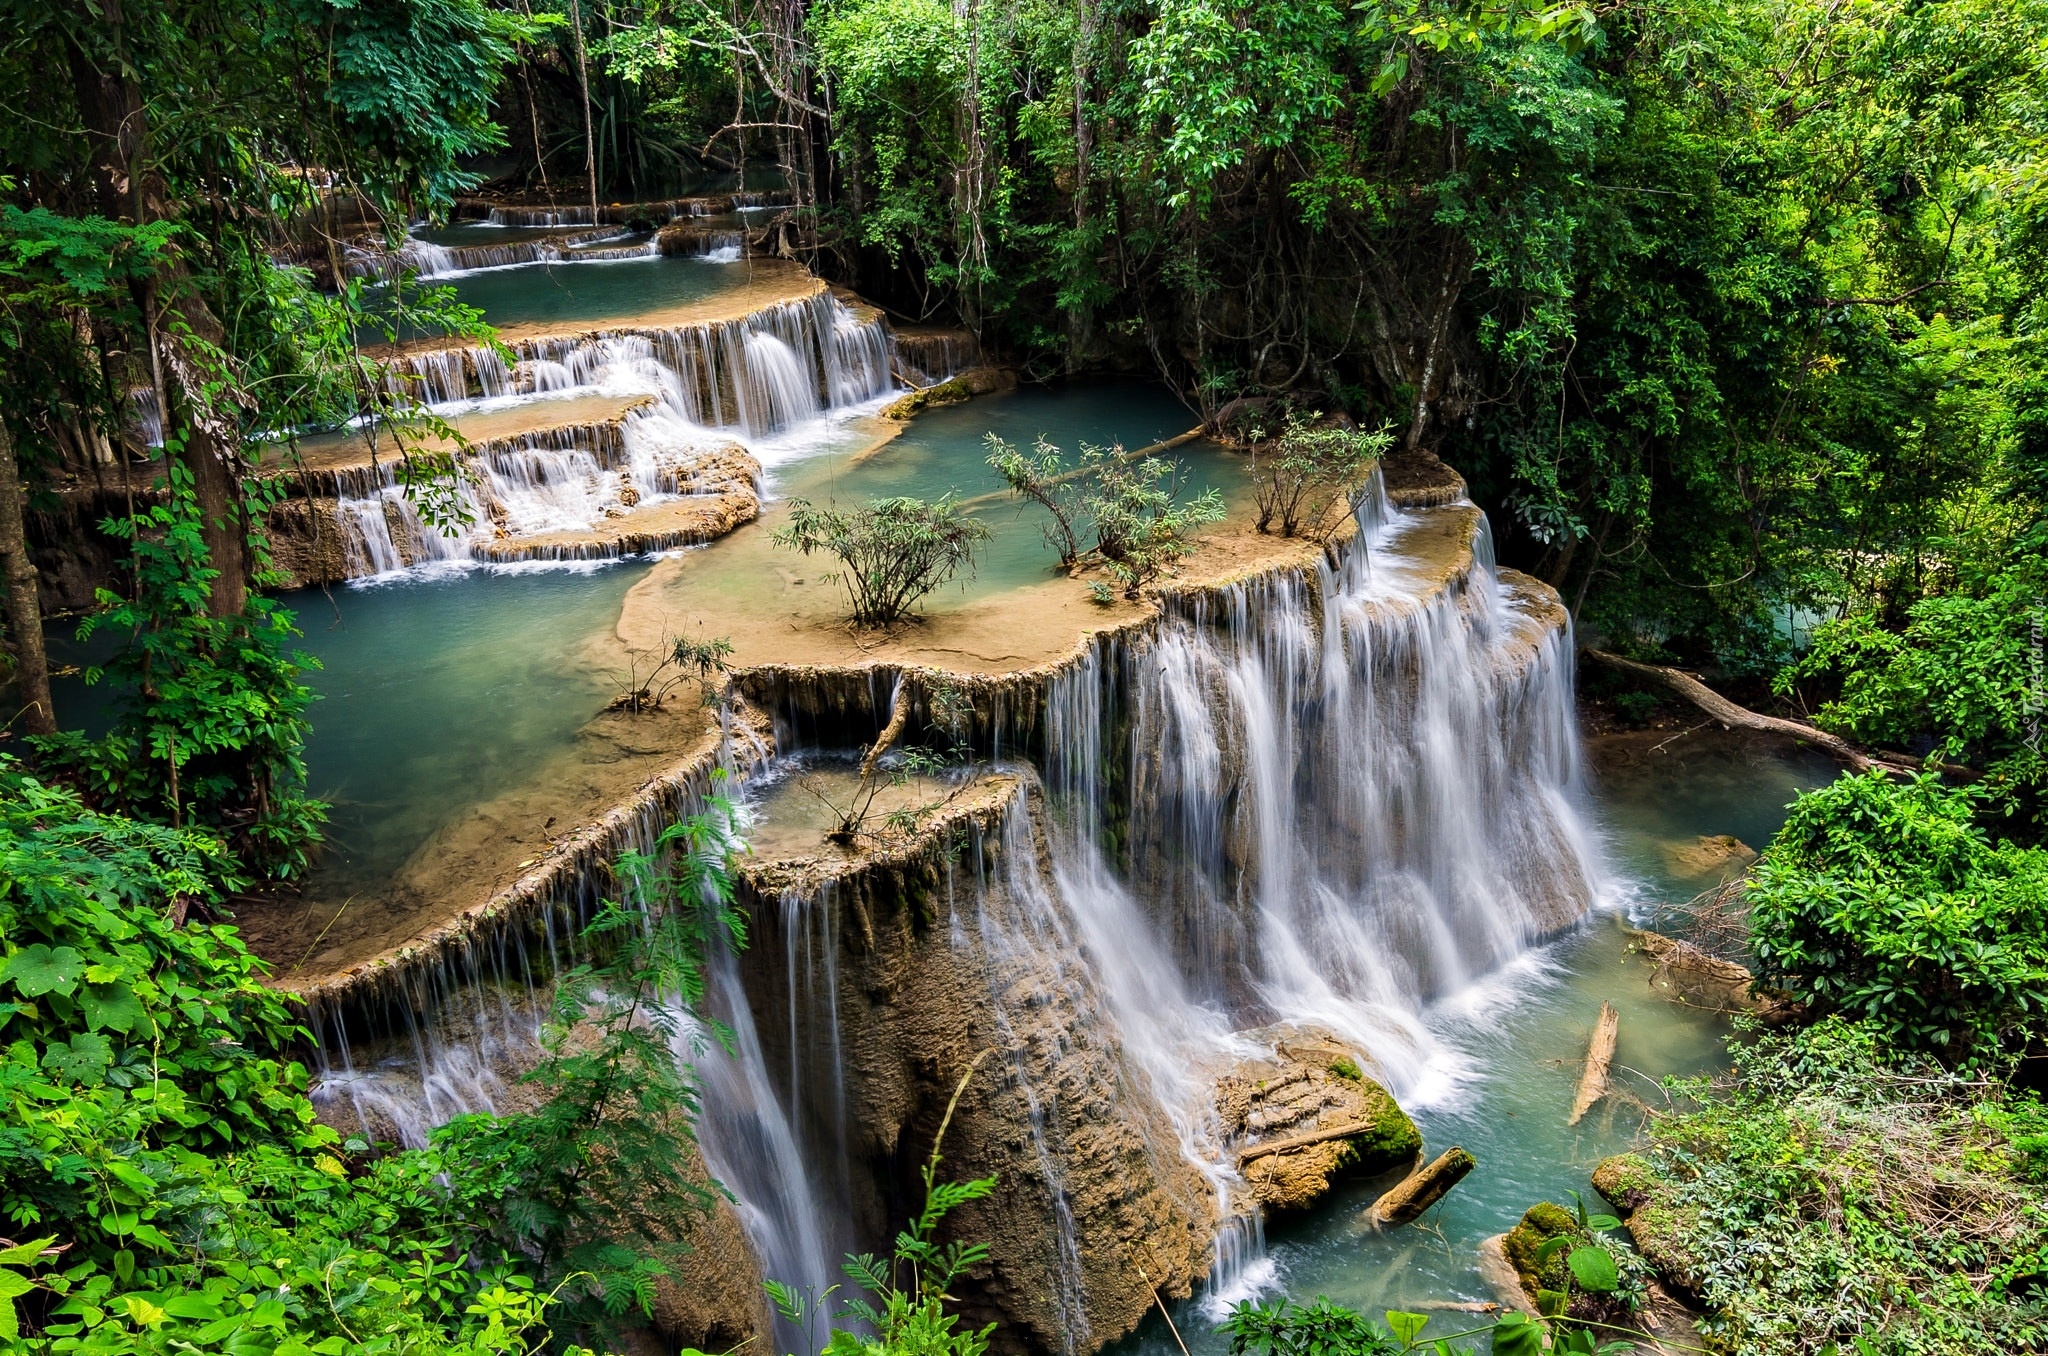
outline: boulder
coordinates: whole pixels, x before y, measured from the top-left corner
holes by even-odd
[[[1228,1140],[1237,1150],[1239,1170],[1255,1202],[1271,1214],[1302,1210],[1318,1202],[1337,1181],[1377,1177],[1415,1167],[1422,1151],[1422,1136],[1391,1094],[1364,1073],[1359,1055],[1326,1031],[1288,1027],[1245,1033],[1250,1040],[1271,1044],[1271,1052],[1242,1061],[1216,1080],[1216,1106]]]
[[[971,397],[1016,389],[1017,375],[1009,369],[988,365],[971,368],[945,381],[912,392],[893,402],[882,411],[883,417],[895,420],[906,420],[925,409],[966,402]]]
[[[1698,1261],[1688,1247],[1696,1222],[1693,1212],[1671,1201],[1668,1186],[1650,1161],[1637,1154],[1622,1154],[1603,1160],[1592,1173],[1593,1185],[1625,1223],[1638,1251],[1664,1284],[1680,1299],[1693,1300],[1700,1294]]]

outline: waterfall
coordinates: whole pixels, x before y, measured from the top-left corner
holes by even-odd
[[[654,394],[682,421],[706,429],[730,430],[746,438],[768,437],[797,424],[874,400],[894,390],[887,331],[879,318],[863,319],[827,291],[773,305],[732,320],[664,328],[536,338],[511,344],[517,365],[507,368],[489,348],[418,351],[390,361],[385,382],[393,391],[408,392],[437,413],[458,414],[476,401],[569,390]]]
[[[709,1015],[731,1031],[730,1053],[693,1036],[688,1050],[704,1092],[700,1134],[708,1168],[729,1187],[765,1275],[800,1287],[832,1284],[840,1253],[886,1239],[895,1203],[877,1179],[900,1173],[957,1072],[924,1070],[940,1020],[972,1050],[995,1050],[975,1084],[976,1152],[1002,1156],[998,1209],[1033,1218],[1030,1259],[1004,1278],[1006,1296],[1029,1295],[1037,1339],[1078,1352],[1113,1334],[1094,1324],[1099,1294],[1130,1268],[1114,1251],[1130,1219],[1162,1221],[1207,1257],[1211,1311],[1273,1282],[1262,1229],[1214,1104],[1216,1077],[1271,1052],[1274,1025],[1327,1029],[1404,1100],[1426,1099],[1458,1072],[1425,1023],[1427,1008],[1581,917],[1603,889],[1599,856],[1583,815],[1569,619],[1549,589],[1494,565],[1485,516],[1469,504],[1397,511],[1376,484],[1358,507],[1358,534],[1309,564],[1169,597],[1156,621],[1103,632],[1053,673],[1005,680],[1033,709],[1013,716],[1015,794],[945,837],[942,874],[922,862],[875,867],[877,881],[766,892],[754,902],[754,949],[709,960]],[[654,363],[677,383],[658,418],[747,363],[734,421],[797,418],[800,398],[827,399],[826,354],[845,371],[864,361],[860,327],[801,329],[792,321],[707,336],[693,389],[659,336],[622,336],[550,350],[566,381],[629,363]],[[346,1097],[366,1123],[399,1120],[393,1100],[420,1105],[420,1118],[497,1102],[496,1066],[518,1064],[519,1002],[448,994],[432,1000],[458,1034],[423,1037],[411,1018],[388,1063],[360,1070],[343,1054],[321,1070],[323,1105]],[[633,474],[634,420],[613,462],[564,449],[510,450],[475,493],[544,514],[588,512],[590,478]],[[901,693],[885,669],[819,675],[820,708],[882,717]],[[386,498],[367,522],[401,517]]]
[[[703,451],[701,430],[682,424],[659,407],[630,412],[609,438],[610,425],[547,430],[483,448],[462,459],[466,477],[453,496],[468,525],[451,524],[453,533],[425,519],[401,479],[397,460],[340,473],[336,515],[350,577],[379,576],[423,564],[491,559],[502,554],[501,541],[588,532],[637,508],[657,506],[695,492],[683,474]],[[579,545],[577,558],[605,555],[602,542]]]

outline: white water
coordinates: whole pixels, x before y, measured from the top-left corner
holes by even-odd
[[[1573,708],[1570,636],[1542,601],[1500,583],[1479,517],[1468,570],[1446,584],[1405,546],[1420,541],[1426,515],[1398,514],[1371,500],[1357,541],[1305,580],[1236,585],[1180,607],[1153,636],[1128,646],[1108,641],[1052,685],[1045,714],[1049,758],[1003,828],[1003,907],[952,908],[951,943],[982,958],[999,1035],[1039,1020],[1021,975],[1070,997],[1090,1040],[1113,1045],[1121,1088],[1157,1162],[1191,1166],[1218,1227],[1208,1299],[1223,1306],[1273,1282],[1258,1219],[1246,1213],[1211,1104],[1213,1073],[1256,1050],[1239,1032],[1281,1021],[1329,1028],[1371,1058],[1377,1075],[1410,1105],[1425,1104],[1458,1079],[1460,1052],[1433,1039],[1421,1018],[1425,1003],[1501,968],[1594,903],[1601,888],[1599,857],[1584,816]],[[729,957],[713,965],[713,1009],[735,1032],[733,1056],[695,1051],[706,1094],[702,1143],[710,1170],[729,1187],[767,1275],[799,1285],[829,1285],[851,1236],[844,1052],[840,1050],[835,909],[827,898],[783,901],[791,1067],[771,1068]],[[495,1104],[492,1042],[416,1039],[415,1074],[329,1069],[321,1088],[387,1121],[413,1107],[408,1140],[436,1117]],[[1004,1034],[1008,1081],[1028,1109],[1029,1146],[1054,1209],[1059,1258],[1053,1296],[1070,1346],[1088,1342],[1080,1242],[1092,1222],[1074,1217],[1063,1183],[1066,1134],[1060,1087],[1036,1083],[1020,1037]],[[737,337],[759,418],[799,418],[801,387],[796,346],[766,326]],[[576,477],[507,473],[509,488],[571,512]],[[1104,851],[1113,824],[1127,828],[1121,851]],[[1030,850],[1037,812],[1047,852]],[[553,360],[574,381],[578,355]],[[1105,738],[1128,721],[1127,746]]]
[[[594,337],[547,338],[519,343],[512,366],[487,349],[434,351],[411,355],[391,380],[395,390],[445,416],[560,394],[653,395],[657,404],[629,415],[623,425],[623,457],[538,436],[521,448],[463,459],[469,478],[456,494],[471,523],[451,534],[424,520],[390,465],[344,493],[337,512],[352,577],[376,576],[420,565],[488,559],[493,543],[551,533],[587,532],[604,520],[677,498],[677,470],[709,448],[739,440],[765,463],[817,447],[821,426],[865,411],[894,391],[888,333],[879,321],[863,322],[834,297],[823,295],[768,307],[736,321]]]
[[[1057,1072],[1038,1085],[1021,1052],[1034,1039],[1112,1041],[1123,1085],[1109,1096],[1149,1110],[1132,1118],[1167,1182],[1176,1156],[1204,1186],[1205,1198],[1182,1203],[1218,1222],[1207,1303],[1215,1314],[1276,1281],[1258,1218],[1248,1212],[1212,1103],[1215,1075],[1264,1049],[1237,1033],[1279,1022],[1326,1028],[1371,1059],[1376,1076],[1412,1106],[1427,1104],[1458,1082],[1467,1053],[1436,1041],[1422,1021],[1426,1003],[1502,966],[1591,907],[1601,887],[1600,856],[1585,815],[1575,726],[1570,637],[1544,599],[1503,587],[1492,566],[1483,517],[1472,514],[1471,568],[1450,580],[1402,550],[1425,519],[1391,511],[1375,496],[1362,510],[1360,540],[1305,581],[1238,585],[1182,608],[1141,644],[1106,644],[1051,685],[1043,780],[1014,801],[1002,832],[1001,889],[952,912],[951,943],[986,971],[993,1019],[1052,1208],[1060,1255],[1055,1297],[1069,1346],[1087,1345],[1080,1242],[1091,1222],[1072,1218],[1063,1183],[1066,1124]],[[814,1061],[838,1043],[837,983],[801,980],[813,952],[789,960],[789,1046]],[[1079,1014],[1048,1035],[1045,993],[1063,994]],[[1106,750],[1116,720],[1128,720],[1129,765],[1113,767]],[[1115,862],[1101,847],[1118,819],[1128,826],[1127,855]],[[824,1182],[829,1132],[812,1146],[812,1181]],[[1033,851],[1035,796],[1046,851]],[[800,1084],[821,1084],[809,1063]]]

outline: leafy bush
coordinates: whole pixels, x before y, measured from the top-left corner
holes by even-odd
[[[604,910],[599,932],[614,960],[563,976],[556,1025],[590,1014],[573,1046],[557,1034],[536,1080],[551,1097],[537,1112],[502,1123],[477,1117],[443,1129],[428,1150],[375,1157],[315,1121],[304,1069],[286,1057],[298,1029],[234,930],[187,919],[188,908],[239,886],[234,857],[217,836],[96,813],[73,790],[42,784],[0,758],[0,1208],[20,1245],[0,1253],[0,1342],[29,1353],[313,1352],[402,1351],[422,1356],[521,1356],[548,1343],[550,1311],[590,1327],[644,1299],[659,1262],[623,1246],[644,1236],[643,1204],[662,1192],[707,1189],[679,1180],[674,1136],[686,1132],[693,1090],[666,1043],[674,1015],[647,1000],[657,991],[687,1005],[699,993],[693,960],[713,931],[729,929],[729,820],[717,815],[677,827],[662,846],[679,848],[673,873],[630,856],[619,864],[630,904]],[[537,1263],[554,1278],[545,1289],[530,1274]]]
[[[1104,462],[1088,502],[1096,527],[1096,552],[1104,559],[1110,572],[1123,584],[1126,598],[1136,598],[1140,591],[1192,551],[1194,529],[1225,517],[1225,506],[1220,493],[1212,488],[1186,503],[1177,502],[1184,482],[1170,462],[1152,456],[1136,462],[1119,459]]]
[[[1048,545],[1055,551],[1061,570],[1073,569],[1083,555],[1082,535],[1086,528],[1086,482],[1091,472],[1109,452],[1092,444],[1081,443],[1079,466],[1067,467],[1062,450],[1040,436],[1029,455],[996,434],[989,433],[986,440],[990,450],[986,461],[1015,493],[1040,505],[1051,517],[1042,530]]]
[[[1367,474],[1393,443],[1392,433],[1384,428],[1370,432],[1320,422],[1320,412],[1304,416],[1292,413],[1283,432],[1270,446],[1260,447],[1261,431],[1253,434],[1252,474],[1257,511],[1256,530],[1267,533],[1277,516],[1282,536],[1304,535],[1316,540],[1325,539],[1343,520],[1332,513],[1341,502],[1347,509]]]
[[[236,883],[233,859],[218,837],[93,813],[72,790],[44,785],[0,759],[0,934],[7,948],[0,988],[0,1204],[16,1236],[65,1250],[10,1255],[4,1326],[27,1319],[20,1350],[144,1353],[199,1349],[307,1350],[332,1341],[401,1342],[420,1352],[524,1352],[549,1302],[503,1262],[472,1272],[449,1222],[435,1161],[411,1155],[350,1167],[334,1132],[315,1123],[303,1068],[282,1056],[295,1030],[281,995],[259,983],[260,965],[230,929],[177,920],[187,902],[214,900]]]
[[[318,662],[285,647],[296,633],[291,612],[261,595],[250,595],[243,615],[223,618],[208,614],[210,586],[217,573],[208,562],[190,471],[171,460],[167,501],[104,524],[108,532],[131,543],[137,568],[134,599],[101,589],[96,611],[80,627],[81,640],[103,629],[129,637],[110,663],[87,671],[87,682],[110,681],[118,690],[113,728],[100,740],[70,730],[34,741],[47,764],[73,778],[99,807],[178,825],[201,825],[219,830],[243,861],[265,875],[301,875],[325,820],[325,805],[306,796],[302,752],[313,695],[298,676]]]
[[[1956,1356],[2042,1350],[2048,1336],[2048,1113],[2035,1101],[1886,1048],[1872,1027],[1836,1017],[1797,1033],[1734,1043],[1735,1071],[1729,1079],[1680,1086],[1696,1100],[1693,1110],[1653,1121],[1653,1179],[1628,1222],[1683,1220],[1666,1241],[1681,1252],[1685,1280],[1709,1309],[1708,1330],[1716,1346],[1736,1356],[1790,1356],[1835,1350]]]
[[[843,567],[829,578],[846,588],[856,624],[882,626],[902,620],[927,596],[962,570],[972,571],[976,551],[991,538],[986,525],[960,511],[949,495],[933,503],[908,497],[874,500],[865,508],[848,512],[817,508],[802,498],[792,502],[787,526],[771,535],[776,545],[805,554],[822,552],[838,557]]]
[[[2039,590],[2023,570],[2001,574],[1981,596],[1959,594],[1930,597],[1911,606],[1902,629],[1887,629],[1874,614],[1857,613],[1818,627],[1806,655],[1778,675],[1774,686],[1785,694],[1814,679],[1834,686],[1837,695],[1815,711],[1816,724],[1864,744],[1914,750],[1930,749],[1944,759],[1983,766],[1992,789],[2015,799],[2036,797],[2048,774],[2029,724],[2041,717],[2034,662]]]
[[[2048,997],[2048,851],[1989,840],[1974,818],[1979,799],[1970,792],[1946,789],[1930,775],[1902,784],[1874,772],[1840,780],[1801,799],[1755,868],[1747,890],[1754,949],[1762,979],[1789,988],[1821,1013],[1839,1011],[1867,1021],[1892,1044],[1957,1060],[1973,1059],[2039,1025]]]
[[[1179,503],[1183,480],[1171,462],[1154,456],[1135,460],[1120,448],[1081,443],[1077,463],[1069,468],[1060,449],[1040,438],[1029,456],[991,433],[988,461],[1014,492],[1041,505],[1053,517],[1044,532],[1065,570],[1089,560],[1102,563],[1132,597],[1191,551],[1194,528],[1223,518],[1225,510],[1221,495],[1211,488],[1187,503]],[[1080,542],[1084,529],[1095,538],[1085,553]],[[1106,601],[1110,591],[1098,583],[1098,599]]]

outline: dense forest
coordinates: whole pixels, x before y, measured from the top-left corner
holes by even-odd
[[[0,17],[0,549],[5,601],[0,736],[0,1348],[40,1352],[626,1352],[678,1247],[644,1206],[708,1214],[717,1196],[669,1150],[688,1135],[699,1091],[649,996],[700,997],[704,947],[739,943],[723,800],[620,868],[597,959],[564,975],[532,1111],[457,1118],[425,1149],[389,1153],[314,1120],[299,1013],[269,986],[232,919],[317,859],[326,811],[308,790],[302,747],[318,715],[264,524],[295,484],[256,472],[263,441],[351,423],[388,431],[406,491],[431,522],[462,514],[446,422],[384,373],[374,349],[425,331],[492,341],[484,316],[432,281],[353,268],[472,199],[588,214],[733,184],[787,202],[759,247],[857,292],[901,324],[958,327],[1029,384],[1137,374],[1166,383],[1212,432],[1249,442],[1311,410],[1455,466],[1490,517],[1501,560],[1558,590],[1589,660],[1580,689],[1626,722],[1682,702],[1650,676],[1685,669],[1739,704],[1835,737],[1872,767],[1805,797],[1738,892],[1744,957],[1805,1012],[1804,1025],[1737,1036],[1737,1070],[1656,1124],[1625,1210],[1681,1212],[1706,1321],[1695,1351],[2020,1352],[2048,1345],[2047,855],[2042,740],[2048,531],[2048,5],[2039,0],[1621,0],[1604,6],[1301,0],[817,0],[817,4],[615,0],[5,0]],[[948,1185],[935,1149],[924,1207],[831,1351],[975,1352],[1003,1339],[961,1321],[948,1288],[984,1257],[943,1222],[980,1184]],[[1240,1351],[1423,1351],[1421,1329],[1281,1303],[1231,1319]],[[54,696],[45,632],[96,639],[108,715],[92,725]],[[1495,1351],[1595,1350],[1565,1311],[1485,1338]]]

